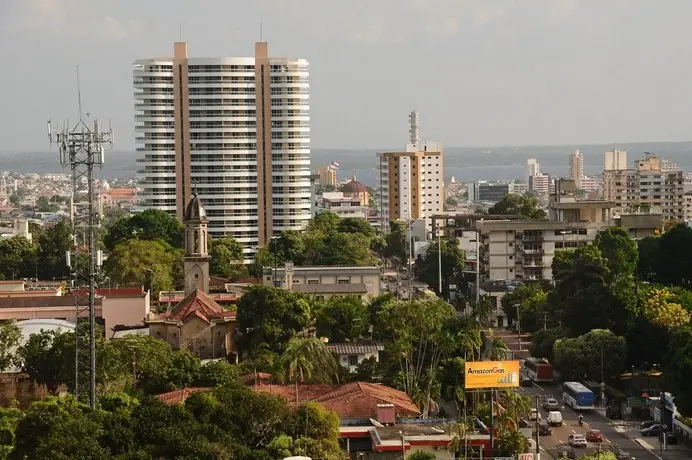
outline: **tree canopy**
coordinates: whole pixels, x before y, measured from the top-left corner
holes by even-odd
[[[210,269],[211,274],[235,280],[247,274],[247,270],[243,264],[244,260],[242,244],[241,246],[233,237],[225,237],[217,239],[212,239],[209,241]]]
[[[120,243],[133,239],[148,240],[161,240],[174,248],[183,248],[184,230],[182,223],[175,217],[163,211],[151,209],[149,209],[128,217],[121,218],[113,223],[109,228],[104,238],[104,244],[107,249],[112,250]]]
[[[546,220],[546,213],[538,205],[538,200],[534,197],[527,195],[507,194],[504,198],[488,209],[488,214],[493,215],[517,215],[524,219],[533,220]]]
[[[180,276],[176,270],[179,265],[182,254],[180,250],[176,250],[164,241],[158,240],[129,239],[119,242],[112,250],[104,265],[104,269],[113,282],[122,284],[135,283],[140,283],[149,287],[154,294],[163,290],[171,290],[180,284]]]
[[[465,260],[465,256],[456,239],[432,242],[429,246],[425,256],[419,263],[417,267],[417,278],[427,284],[440,295],[444,299],[450,299],[450,285],[462,286],[463,282],[463,272]],[[440,266],[439,261],[441,255],[442,266],[442,292],[437,292],[439,290]],[[441,254],[438,253],[441,247]]]

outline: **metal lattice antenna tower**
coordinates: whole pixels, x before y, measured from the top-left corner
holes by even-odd
[[[70,167],[72,179],[72,192],[70,210],[74,248],[66,253],[66,261],[71,270],[71,286],[75,301],[77,327],[82,322],[88,320],[88,336],[83,335],[84,328],[75,327],[75,396],[79,399],[85,400],[87,393],[90,406],[94,409],[96,401],[96,340],[95,295],[97,280],[101,263],[101,252],[97,250],[95,232],[100,225],[101,216],[96,205],[97,193],[93,167],[103,165],[104,157],[104,146],[112,147],[113,141],[113,134],[111,126],[106,132],[101,132],[97,120],[90,121],[88,112],[84,117],[82,108],[79,67],[76,67],[79,120],[72,128],[67,120],[61,130],[54,133],[51,128],[51,120],[48,121],[48,134],[51,145],[54,143],[58,145],[60,162],[63,167]],[[77,295],[84,287],[88,288],[88,301],[84,302],[84,296]]]

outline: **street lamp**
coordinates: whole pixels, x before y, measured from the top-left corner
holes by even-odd
[[[443,297],[442,288],[443,290],[442,275],[442,261],[441,238],[441,233],[438,227],[438,268],[439,288],[439,293],[440,297]]]

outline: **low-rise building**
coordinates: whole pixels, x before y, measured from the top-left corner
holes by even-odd
[[[380,295],[381,287],[381,268],[376,266],[309,266],[305,267],[295,266],[291,262],[282,267],[264,267],[263,284],[304,293],[325,299],[334,296],[342,296],[355,295],[369,301]]]
[[[368,207],[362,205],[361,200],[358,196],[345,196],[343,192],[326,192],[322,194],[321,198],[318,202],[316,209],[316,214],[327,212],[331,212],[342,218],[350,217],[367,218],[368,214]]]
[[[328,349],[339,356],[339,362],[341,366],[348,368],[350,372],[356,372],[357,366],[367,359],[373,359],[378,363],[380,352],[384,351],[384,346],[375,344],[362,344],[342,343],[340,344],[329,344]]]
[[[17,236],[21,236],[25,238],[30,242],[32,241],[32,235],[29,230],[29,221],[22,219],[13,219],[9,220],[5,219],[0,221],[0,239],[11,238]]]

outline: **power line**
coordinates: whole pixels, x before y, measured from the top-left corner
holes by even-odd
[[[58,147],[61,166],[71,168],[72,194],[70,202],[70,216],[72,227],[73,250],[66,253],[66,261],[71,273],[71,287],[75,302],[76,313],[75,342],[75,396],[79,399],[86,399],[87,389],[89,404],[94,409],[96,401],[96,340],[95,295],[98,272],[101,265],[101,251],[97,250],[95,231],[100,226],[101,216],[96,204],[97,192],[94,174],[94,166],[103,166],[104,156],[104,145],[110,147],[113,143],[113,132],[111,127],[105,132],[101,132],[97,119],[89,120],[89,114],[84,115],[82,110],[81,87],[79,77],[79,66],[76,69],[79,121],[71,128],[69,120],[64,122],[61,130],[53,133],[50,119],[48,125],[48,134],[51,145],[55,143]],[[86,319],[88,320],[88,337],[82,337],[82,329],[77,326]],[[84,297],[78,295],[82,287],[88,287],[88,301],[84,302]]]

